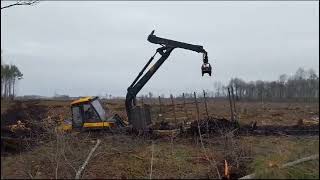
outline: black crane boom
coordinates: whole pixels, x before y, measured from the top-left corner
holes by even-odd
[[[161,45],[173,47],[177,48],[181,48],[193,51],[200,53],[206,53],[206,52],[203,48],[203,46],[190,44],[182,42],[171,40],[163,38],[158,37],[155,35],[153,30],[152,32],[148,37],[148,41],[155,44],[159,44]]]
[[[155,54],[151,57],[147,63],[143,68],[130,86],[128,87],[127,92],[125,104],[129,123],[132,124],[132,110],[135,105],[136,107],[136,94],[140,91],[153,75],[159,68],[169,56],[172,51],[176,48],[180,48],[189,50],[194,51],[199,53],[203,53],[202,75],[208,73],[211,77],[211,66],[208,62],[208,58],[207,53],[204,49],[203,46],[190,44],[182,42],[172,40],[158,37],[154,35],[154,30],[148,37],[148,41],[155,44],[159,44],[163,47],[158,48]],[[158,52],[161,56],[153,66],[147,71],[143,77],[141,77],[143,73],[152,61]]]

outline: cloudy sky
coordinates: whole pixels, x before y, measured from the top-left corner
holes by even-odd
[[[311,68],[319,72],[319,2],[313,1],[304,2],[300,1],[288,2],[231,2],[227,1],[215,2],[107,2],[87,2],[83,1],[73,2],[54,2],[50,1],[31,6],[20,6],[1,10],[1,43],[2,55],[5,62],[16,64],[24,75],[24,79],[18,83],[18,95],[25,95],[35,94],[52,97],[55,93],[75,96],[111,94],[115,96],[124,96],[128,87],[148,60],[159,46],[148,42],[147,37],[153,29],[157,36],[194,44],[201,45],[208,51],[209,61],[213,67],[213,76],[201,77],[202,54],[182,49],[175,49],[168,59],[145,86],[140,93],[152,92],[156,95],[163,94],[198,91],[203,89],[212,90],[215,81],[227,82],[231,77],[239,77],[245,80],[275,80],[283,73],[290,74],[294,73],[298,67]],[[2,7],[9,2],[1,2]]]

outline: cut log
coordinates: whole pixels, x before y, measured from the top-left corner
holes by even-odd
[[[92,155],[97,148],[101,142],[100,139],[98,139],[96,145],[93,147],[85,161],[81,167],[77,172],[75,178],[75,179],[79,179],[82,172],[85,168],[89,161]]]
[[[283,166],[280,166],[281,169],[284,168],[296,165],[300,163],[308,161],[313,160],[319,159],[319,154],[317,154],[307,157],[299,159],[295,161],[290,162],[282,165]],[[253,174],[250,174],[240,178],[238,179],[254,179],[255,177],[255,173],[251,173]]]

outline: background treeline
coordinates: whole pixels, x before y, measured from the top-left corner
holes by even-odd
[[[214,82],[214,91],[207,91],[207,97],[224,98],[228,98],[228,87],[232,86],[234,91],[235,97],[237,101],[290,101],[309,102],[313,102],[319,101],[319,77],[313,69],[306,70],[302,68],[298,68],[295,74],[290,76],[285,74],[280,75],[278,80],[270,81],[264,81],[260,80],[247,82],[239,78],[232,78],[226,86],[220,82]],[[192,98],[194,94],[190,93],[184,93],[186,98]],[[199,93],[199,97],[204,95]],[[177,96],[182,98],[182,95]]]
[[[23,76],[23,75],[20,71],[17,66],[14,65],[4,64],[2,60],[2,53],[1,55],[1,99],[13,99],[15,95],[15,87],[17,83],[17,80],[20,80]]]

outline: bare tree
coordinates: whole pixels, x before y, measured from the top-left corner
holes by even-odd
[[[153,98],[153,94],[154,93],[150,92],[149,91],[148,96],[151,100]]]

